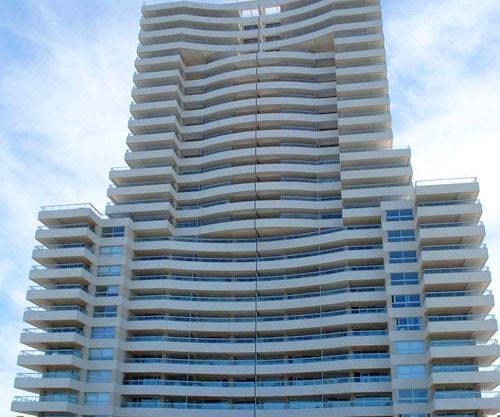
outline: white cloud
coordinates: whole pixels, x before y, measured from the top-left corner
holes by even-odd
[[[396,144],[409,144],[412,149],[412,163],[416,179],[425,179],[476,176],[480,179],[481,194],[490,255],[489,264],[494,274],[500,270],[500,220],[496,214],[500,212],[500,199],[497,194],[498,182],[498,140],[500,136],[500,121],[498,117],[498,106],[500,94],[500,34],[498,27],[500,20],[500,3],[495,0],[444,0],[438,2],[428,0],[399,3],[393,7],[387,2],[385,21],[386,46],[388,54],[389,80],[391,94]],[[500,287],[494,284],[493,288],[500,296]],[[500,311],[500,297],[495,310]]]
[[[46,1],[29,3],[19,16],[4,20],[0,25],[23,43],[31,46],[28,59],[14,60],[2,68],[0,83],[3,110],[2,131],[0,135],[0,176],[2,180],[0,195],[2,210],[2,239],[6,246],[0,254],[0,294],[4,294],[0,307],[6,306],[0,313],[0,335],[2,342],[2,356],[0,360],[0,388],[4,394],[0,399],[1,415],[18,415],[7,413],[14,391],[12,387],[19,342],[22,312],[26,306],[25,293],[29,282],[27,278],[31,263],[30,259],[34,233],[37,225],[36,214],[40,205],[85,202],[93,202],[103,210],[105,202],[109,167],[123,164],[133,66],[140,9],[140,2],[129,2],[129,7],[121,10],[118,16],[113,14],[114,9],[124,2],[108,2],[107,7],[84,25],[85,2],[62,5]],[[19,391],[16,395],[30,395]]]

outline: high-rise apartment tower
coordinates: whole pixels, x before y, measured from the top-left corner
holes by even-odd
[[[30,348],[20,353],[18,363],[30,371],[19,375],[14,384],[34,396],[14,398],[13,411],[44,417],[470,417],[497,413],[500,401],[494,390],[500,382],[500,371],[492,365],[500,352],[492,337],[496,331],[487,259],[477,181],[468,179],[413,183],[409,148],[393,148],[380,3],[376,0],[263,0],[220,5],[180,2],[143,6],[125,167],[110,169],[109,203],[103,216],[90,205],[42,207],[34,257],[37,262],[29,276],[36,285],[28,290],[29,307],[23,319],[32,326],[20,338]]]

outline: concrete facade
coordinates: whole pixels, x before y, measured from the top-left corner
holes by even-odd
[[[222,5],[182,2],[143,6],[125,167],[110,169],[109,203],[103,216],[90,204],[42,207],[33,257],[37,263],[29,273],[34,285],[26,294],[32,304],[23,317],[30,326],[20,337],[28,349],[21,352],[17,362],[28,370],[16,377],[15,386],[32,394],[13,399],[12,410],[41,417],[369,417],[480,417],[500,411],[500,398],[494,390],[500,382],[500,370],[492,365],[500,354],[500,347],[492,337],[497,329],[490,284],[477,182],[474,178],[413,183],[409,149],[393,147],[380,5],[378,0],[261,0]]]

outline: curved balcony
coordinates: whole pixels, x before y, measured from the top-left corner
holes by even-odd
[[[44,372],[49,367],[81,368],[83,367],[82,353],[80,349],[70,348],[65,348],[63,349],[28,350],[21,351],[18,357],[18,365],[40,372]]]
[[[139,378],[125,379],[122,391],[124,395],[164,395],[232,397],[253,397],[255,389],[258,397],[269,397],[285,395],[314,395],[314,393],[322,393],[326,394],[341,393],[377,392],[382,393],[390,391],[390,375],[375,375],[363,377],[345,377],[316,379],[288,380],[242,381],[221,381],[199,380],[193,381],[173,380],[157,378],[149,379]]]
[[[226,333],[224,332],[237,333],[252,332],[255,328],[259,331],[279,331],[316,328],[330,326],[351,324],[355,325],[366,324],[385,324],[387,320],[386,311],[384,307],[370,307],[368,308],[361,308],[345,309],[314,313],[294,314],[256,317],[248,316],[222,317],[218,316],[189,316],[162,314],[147,314],[132,316],[128,318],[129,323],[127,327],[128,330],[159,330],[205,332]],[[222,329],[220,324],[225,324]]]
[[[163,274],[134,275],[130,284],[130,289],[173,289],[215,291],[229,291],[233,292],[241,290],[254,292],[256,284],[258,290],[277,290],[312,287],[322,285],[336,283],[361,281],[384,280],[384,267],[380,264],[374,265],[342,266],[335,268],[316,270],[302,273],[275,275],[269,275],[217,276],[201,276],[194,273],[185,275]]]
[[[162,350],[214,353],[230,352],[241,353],[251,353],[257,348],[257,352],[290,351],[299,351],[313,349],[330,348],[334,347],[339,348],[351,346],[373,346],[388,345],[387,330],[354,330],[319,334],[272,337],[241,337],[227,338],[170,336],[156,335],[131,336],[127,338],[127,350],[143,351]]]
[[[215,371],[228,375],[254,375],[255,369],[259,375],[268,375],[336,371],[345,371],[351,369],[389,369],[389,354],[385,352],[368,352],[366,353],[342,354],[303,357],[276,359],[200,359],[156,358],[125,358],[125,371],[129,373],[160,372],[185,374],[187,369],[191,374],[204,374],[213,375]]]

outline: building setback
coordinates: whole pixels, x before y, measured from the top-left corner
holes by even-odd
[[[262,0],[221,5],[179,2],[143,6],[125,166],[111,169],[106,216],[89,205],[42,207],[32,270],[27,298],[32,303],[23,316],[30,327],[20,335],[28,350],[21,351],[17,362],[29,372],[17,376],[14,385],[32,395],[13,399],[13,411],[43,417],[437,417],[480,417],[500,411],[500,397],[493,391],[500,382],[500,371],[493,365],[500,348],[492,337],[496,331],[490,280],[476,179],[413,182],[409,148],[393,148],[380,3],[376,0]]]

